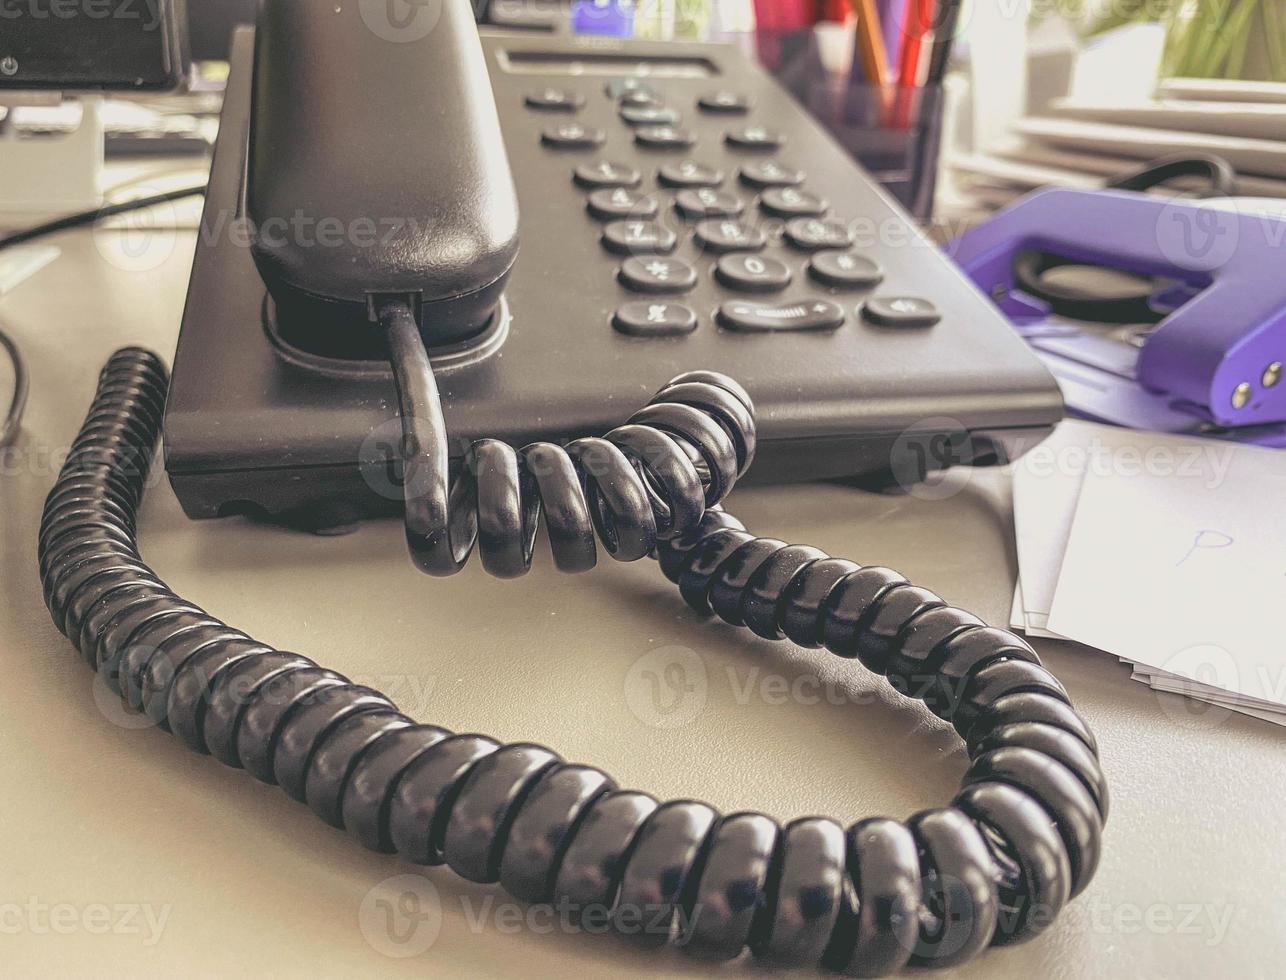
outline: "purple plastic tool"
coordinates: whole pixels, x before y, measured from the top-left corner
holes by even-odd
[[[1236,207],[1235,198],[1217,202],[1173,199],[1126,191],[1058,189],[1038,191],[948,245],[948,252],[981,289],[993,298],[1060,380],[1069,409],[1075,414],[1137,428],[1218,434],[1261,445],[1286,446],[1286,219]],[[1072,261],[1162,279],[1170,284],[1156,299],[1180,302],[1133,346],[1105,338],[1104,334],[1052,316],[1049,303],[1024,293],[1014,278],[1015,258],[1032,250]]]

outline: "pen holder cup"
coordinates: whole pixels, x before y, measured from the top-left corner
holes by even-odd
[[[882,86],[853,82],[852,77],[830,75],[810,81],[803,90],[794,93],[804,106],[868,172],[922,224],[931,221],[941,140],[943,98],[941,86],[914,87]]]

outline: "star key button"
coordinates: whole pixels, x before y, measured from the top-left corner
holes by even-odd
[[[632,257],[625,260],[619,269],[619,278],[622,284],[635,291],[655,294],[684,292],[693,288],[697,281],[696,271],[691,265],[677,258],[655,256],[651,257]]]
[[[604,227],[602,235],[602,244],[610,251],[618,254],[633,255],[671,252],[677,245],[677,234],[655,221],[643,220],[620,220],[611,222]]]
[[[582,164],[575,168],[573,177],[576,183],[585,188],[594,189],[606,187],[633,187],[638,185],[642,179],[639,171],[626,165],[602,160],[592,163]]]
[[[690,333],[696,329],[697,318],[694,312],[686,306],[673,302],[640,301],[626,304],[616,311],[613,320],[613,326],[618,332],[631,336],[640,337],[677,336]]]
[[[587,149],[599,146],[606,140],[603,130],[568,122],[545,128],[540,139],[546,146],[557,149]]]

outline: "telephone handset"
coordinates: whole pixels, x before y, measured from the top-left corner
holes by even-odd
[[[513,257],[512,217],[503,161],[488,159],[489,132],[467,139],[449,180],[428,191],[418,188],[406,159],[429,150],[431,128],[404,136],[347,116],[283,118],[277,87],[314,99],[279,72],[315,78],[326,98],[358,100],[348,83],[368,76],[393,84],[381,56],[452,94],[479,82],[465,0],[445,0],[438,31],[395,50],[370,43],[351,8],[302,0],[269,0],[260,23],[247,206],[257,221],[332,205],[321,197],[333,156],[335,212],[359,219],[363,208],[422,207],[452,235],[318,265],[299,253],[258,241],[254,253],[273,301],[308,327],[308,309],[330,307],[320,327],[375,335],[392,371],[401,420],[407,539],[417,566],[431,574],[453,574],[476,546],[487,571],[503,577],[527,572],[540,524],[562,572],[585,572],[603,549],[618,561],[654,557],[693,609],[755,633],[857,660],[955,726],[973,760],[953,803],[898,820],[870,817],[847,826],[817,816],[781,823],[757,812],[726,815],[691,799],[663,803],[537,745],[456,734],[407,718],[383,695],[325,670],[304,656],[272,650],[176,596],[137,555],[137,513],[169,386],[160,358],[139,349],[121,350],[105,367],[91,412],[47,503],[40,538],[41,570],[53,619],[112,687],[190,747],[275,784],[368,847],[423,864],[446,864],[470,881],[500,882],[515,898],[606,917],[637,944],[675,943],[703,958],[730,959],[746,949],[777,965],[821,965],[859,976],[881,976],[912,964],[944,967],[1040,932],[1096,871],[1108,797],[1093,735],[1030,647],[883,567],[864,567],[812,548],[754,536],[719,505],[756,457],[755,407],[747,391],[724,374],[698,370],[679,375],[623,426],[565,444],[475,440],[452,475],[443,406],[430,353],[438,339],[477,319]],[[350,127],[383,143],[366,157],[334,127]],[[455,197],[473,169],[487,175],[463,204]],[[285,159],[302,168],[298,184],[268,171]],[[429,100],[418,104],[427,119],[440,119],[454,107]],[[468,93],[483,131],[493,119],[477,92]],[[378,183],[383,164],[394,171],[383,187],[349,187],[360,176]],[[326,81],[316,65],[359,57]],[[361,96],[374,113],[388,93],[377,89]],[[310,363],[290,360],[282,371],[311,371]],[[201,300],[199,255],[193,297]]]
[[[417,40],[390,40],[363,24],[358,11],[319,10],[315,0],[286,0],[266,5],[257,34],[254,91],[250,123],[246,203],[254,260],[281,317],[361,331],[371,318],[372,297],[393,294],[411,298],[431,344],[447,343],[476,333],[493,313],[518,250],[518,204],[477,29],[467,3],[431,1],[419,14],[436,20]],[[310,237],[282,232],[301,218],[322,228],[323,221],[354,239],[348,247],[319,247]]]

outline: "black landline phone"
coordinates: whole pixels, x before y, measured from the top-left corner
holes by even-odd
[[[364,5],[268,0],[255,34],[255,58],[240,38],[203,232],[230,203],[253,223],[249,255],[207,237],[198,252],[172,389],[159,357],[137,348],[114,356],[49,501],[39,535],[46,603],[59,627],[126,700],[188,746],[278,785],[324,819],[376,850],[502,884],[514,897],[607,913],[623,935],[717,959],[752,953],[780,965],[821,964],[856,976],[879,976],[910,964],[949,966],[997,944],[1030,938],[1088,883],[1096,868],[1108,797],[1093,735],[1027,643],[987,625],[884,567],[864,567],[811,548],[753,536],[719,505],[760,452],[787,469],[793,444],[881,443],[889,420],[909,407],[885,404],[898,377],[904,387],[926,380],[936,398],[952,391],[979,430],[1040,429],[1057,413],[1038,371],[1013,340],[993,336],[991,311],[930,251],[878,255],[888,277],[933,299],[881,303],[869,257],[852,250],[826,211],[783,226],[786,243],[715,250],[708,266],[672,227],[641,218],[650,245],[638,253],[630,227],[616,280],[584,256],[612,243],[609,220],[582,218],[583,195],[602,177],[631,193],[653,167],[679,180],[739,163],[736,190],[697,185],[673,189],[677,207],[818,208],[822,196],[874,207],[877,216],[898,214],[796,110],[724,50],[491,38],[482,46],[465,0],[423,5],[435,19],[420,36],[391,37],[362,16]],[[951,804],[901,821],[798,819],[785,824],[753,812],[725,816],[690,799],[664,803],[528,742],[506,745],[408,719],[380,694],[293,654],[270,649],[175,595],[142,560],[135,544],[137,509],[166,414],[166,453],[175,490],[193,514],[217,513],[231,492],[283,517],[333,501],[330,517],[378,511],[357,467],[355,421],[397,419],[407,540],[417,565],[430,574],[453,574],[477,547],[488,572],[523,574],[543,522],[558,567],[581,572],[604,550],[621,561],[653,556],[688,603],[761,636],[828,649],[882,675],[950,721],[968,744],[972,765]],[[410,237],[332,250],[266,232],[277,219],[337,217],[349,229],[365,219],[418,216]],[[685,164],[684,147],[609,159],[606,170],[582,150],[608,136],[644,147],[692,140],[679,121],[655,121],[702,82],[686,108],[717,121],[718,159]],[[801,139],[802,161],[822,170],[817,188],[799,187],[795,171],[757,148],[770,134],[737,114],[756,99]],[[625,265],[644,254],[689,265],[698,281],[677,294],[632,289]],[[668,296],[655,320],[681,304],[698,322],[681,335],[655,335],[647,311],[627,330],[639,294]],[[744,284],[772,261],[787,268],[787,299],[765,305]],[[520,226],[504,143],[522,146],[517,198],[537,222],[521,224],[535,280],[516,257]],[[569,444],[533,443],[518,451],[510,443],[546,421],[556,430],[581,420],[586,428]],[[697,224],[692,237],[748,245],[740,236],[764,231],[738,220]],[[756,366],[749,389],[692,361]],[[626,396],[660,380],[660,393],[620,426]],[[507,107],[497,118],[487,68],[523,66],[503,79],[490,75]],[[508,440],[473,439],[475,427],[501,417]],[[714,303],[713,281],[738,281],[744,290]],[[860,288],[838,255],[868,260]],[[457,422],[471,439],[462,455],[447,440]],[[649,125],[629,125],[627,109],[645,110]],[[1023,383],[1006,403],[996,381]],[[272,476],[249,472],[276,452]],[[598,117],[571,122],[593,97]],[[952,352],[961,364],[922,360]]]

